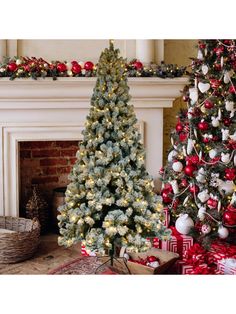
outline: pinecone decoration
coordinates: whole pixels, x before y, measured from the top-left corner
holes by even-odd
[[[48,230],[49,216],[48,204],[47,203],[42,196],[37,186],[33,186],[32,195],[28,201],[26,205],[26,218],[32,219],[36,217],[39,221],[41,226],[41,234],[45,233]]]

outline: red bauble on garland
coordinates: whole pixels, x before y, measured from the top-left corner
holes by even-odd
[[[75,64],[73,64],[71,69],[74,74],[80,74],[82,69],[80,65],[77,63]]]
[[[214,105],[210,100],[206,100],[204,103],[204,107],[207,109],[211,109],[215,106]]]
[[[136,70],[141,70],[143,68],[143,64],[139,61],[137,59],[134,63],[133,61],[133,65]]]
[[[212,209],[213,209],[217,208],[218,202],[218,201],[212,198],[209,198],[207,202],[207,205]]]
[[[198,126],[199,130],[204,131],[208,130],[209,125],[206,121],[202,121],[198,123]]]
[[[214,49],[215,52],[217,56],[221,56],[221,55],[224,51],[224,46],[222,46],[224,45],[220,46]]]
[[[223,224],[227,226],[231,226],[229,227],[235,226],[236,228],[236,209],[233,205],[229,205],[225,210],[223,214]]]
[[[15,62],[11,62],[13,63],[10,63],[7,67],[8,70],[12,72],[15,72],[17,69],[18,68],[16,63]]]
[[[180,183],[180,186],[183,187],[187,187],[189,184],[187,180],[188,179],[183,178]]]
[[[234,180],[235,180],[236,176],[236,169],[234,168],[226,168],[225,171],[225,177],[226,179],[231,181]]]
[[[91,61],[87,61],[86,63],[85,61],[84,68],[84,69],[88,71],[92,71],[94,67],[94,65]]]
[[[65,63],[60,63],[57,65],[57,69],[59,72],[63,72],[67,71],[67,65],[66,67]]]
[[[191,165],[187,165],[184,169],[185,174],[192,177],[193,175],[194,170],[195,172],[195,167]]]

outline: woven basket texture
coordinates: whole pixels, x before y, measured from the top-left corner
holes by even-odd
[[[0,216],[0,229],[5,229],[14,231],[13,233],[5,232],[4,231],[0,233],[0,263],[16,263],[30,258],[35,252],[39,244],[40,238],[40,225],[38,219],[29,219],[13,217],[5,216]]]

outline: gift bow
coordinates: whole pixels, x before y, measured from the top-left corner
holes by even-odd
[[[206,259],[206,252],[202,247],[200,244],[196,243],[191,247],[184,253],[183,260],[187,263],[191,265],[199,265],[204,263]]]

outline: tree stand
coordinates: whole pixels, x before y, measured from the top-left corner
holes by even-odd
[[[109,259],[97,267],[95,271],[95,274],[97,274],[97,271],[105,265],[109,263],[112,268],[114,267],[114,260],[121,264],[123,262],[118,259],[122,259],[125,266],[127,270],[127,274],[131,274],[131,273],[128,266],[125,258],[124,257],[120,257],[120,258],[115,257],[115,245],[113,240],[112,245],[112,247],[109,251],[109,255],[104,256],[100,256],[96,258],[103,258],[107,256]]]

